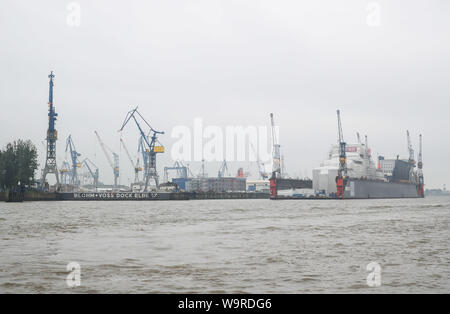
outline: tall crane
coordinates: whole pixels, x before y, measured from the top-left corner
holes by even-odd
[[[343,199],[344,195],[344,190],[346,185],[347,179],[347,166],[346,147],[346,143],[344,140],[340,112],[340,110],[337,110],[338,128],[338,133],[339,155],[339,163],[338,174],[336,178],[337,198]]]
[[[143,168],[139,167],[139,157],[138,155],[137,160],[135,163],[127,148],[124,141],[123,142],[122,137],[120,140],[121,144],[123,147],[135,172],[135,176],[134,183],[138,183],[139,181],[139,171],[142,171],[142,169]]]
[[[82,155],[76,151],[75,145],[72,139],[71,135],[69,135],[66,141],[66,145],[65,152],[67,153],[69,149],[70,153],[71,161],[72,162],[71,169],[70,184],[74,186],[78,186],[79,185],[79,181],[77,172],[77,168],[81,167],[81,163],[79,163],[78,158],[78,157]]]
[[[156,188],[158,187],[159,183],[159,178],[156,167],[156,153],[164,153],[164,146],[161,145],[158,140],[158,134],[164,134],[164,132],[155,130],[145,119],[138,110],[138,106],[136,108],[128,112],[119,131],[120,133],[132,118],[133,119],[138,129],[142,139],[143,149],[148,153],[147,163],[144,167],[145,170],[144,177],[145,184],[144,191],[147,191],[150,180],[154,180]],[[139,118],[149,129],[148,136],[144,131],[138,121]]]
[[[423,198],[424,196],[424,185],[423,170],[422,151],[422,134],[420,134],[419,137],[419,145],[418,162],[417,167],[418,165],[418,183],[417,188],[418,196]]]
[[[85,165],[89,172],[89,173],[93,180],[93,184],[96,189],[98,185],[99,175],[99,169],[89,158],[85,158],[82,163]],[[96,169],[93,172],[92,168]]]
[[[56,151],[57,131],[55,128],[55,122],[57,119],[58,114],[55,112],[55,108],[53,102],[53,79],[55,76],[52,70],[49,76],[49,90],[48,113],[48,127],[46,139],[47,141],[46,160],[41,179],[40,184],[42,189],[44,187],[47,174],[54,174],[56,178],[57,189],[59,186],[59,177],[57,168],[56,157]]]
[[[103,143],[97,131],[94,131],[95,134],[107,159],[108,162],[113,171],[114,179],[114,187],[116,188],[118,187],[119,169],[119,156]],[[114,163],[111,159],[110,155],[111,153],[113,155]]]
[[[272,172],[272,177],[279,177],[281,173],[281,163],[280,146],[278,142],[276,137],[276,133],[273,115],[273,113],[270,113],[271,127],[272,142],[273,146],[272,155],[273,159]]]

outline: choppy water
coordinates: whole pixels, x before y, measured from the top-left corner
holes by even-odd
[[[172,292],[179,293],[332,293],[415,293],[450,293],[450,196],[423,199],[396,200],[308,201],[228,200],[221,201],[129,202],[39,202],[18,204],[0,203],[0,293],[117,293],[121,292],[150,293]],[[66,284],[66,265],[73,260],[81,265],[81,287],[69,288]],[[381,265],[381,286],[376,288],[367,286],[367,264],[374,261]]]

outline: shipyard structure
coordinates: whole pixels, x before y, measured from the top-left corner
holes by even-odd
[[[55,126],[56,116],[53,97],[54,76],[52,71],[49,76],[49,96],[46,163],[39,184],[44,195],[32,195],[28,199],[85,200],[175,200],[198,199],[255,198],[286,199],[346,199],[379,198],[411,198],[424,197],[424,183],[422,153],[422,136],[419,137],[419,150],[416,163],[409,132],[407,131],[407,142],[408,158],[377,156],[374,160],[367,138],[363,142],[357,132],[357,143],[349,144],[344,140],[343,127],[339,110],[337,111],[338,131],[338,142],[331,146],[326,159],[312,171],[312,178],[292,178],[286,173],[280,144],[275,133],[274,114],[270,114],[272,153],[271,175],[267,172],[257,153],[258,179],[247,180],[248,174],[240,167],[235,176],[229,175],[226,159],[222,164],[216,177],[208,177],[205,173],[205,166],[203,160],[201,173],[196,176],[179,160],[172,167],[164,167],[164,177],[161,181],[157,169],[157,155],[165,152],[164,146],[159,142],[159,138],[164,132],[153,128],[136,107],[128,112],[122,124],[119,132],[132,123],[135,127],[138,144],[135,155],[130,152],[120,134],[120,145],[128,157],[129,165],[134,171],[134,182],[129,186],[120,185],[120,175],[119,154],[104,142],[97,131],[93,132],[100,145],[114,177],[114,185],[105,185],[100,180],[100,172],[96,164],[77,150],[73,137],[69,135],[66,140],[65,150],[70,159],[64,160],[59,170],[56,164],[56,148],[57,134]],[[57,184],[51,187],[46,180],[47,174],[55,174]],[[176,175],[169,181],[170,171],[175,171]]]
[[[360,138],[359,133],[357,133],[358,144],[348,144],[344,141],[340,114],[338,110],[338,125],[339,139],[337,144],[332,146],[328,154],[328,158],[313,170],[313,188],[317,196],[336,198],[413,198],[424,197],[424,182],[422,169],[423,165],[422,158],[422,136],[419,137],[419,149],[417,166],[415,160],[414,151],[412,147],[409,131],[407,131],[407,148],[409,155],[408,159],[400,159],[398,155],[393,159],[387,159],[383,156],[378,156],[376,164],[374,161],[368,144],[367,135],[363,144]]]

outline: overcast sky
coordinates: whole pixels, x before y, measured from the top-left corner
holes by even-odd
[[[414,145],[417,146],[419,133],[423,133],[425,182],[428,188],[450,186],[450,2],[446,0],[380,0],[375,7],[368,5],[374,1],[230,0],[96,1],[74,1],[81,7],[79,26],[67,6],[72,1],[50,0],[33,1],[1,0],[0,5],[0,146],[19,138],[32,140],[39,148],[41,166],[45,155],[43,143],[47,126],[48,75],[51,69],[56,74],[54,101],[59,117],[56,125],[59,135],[57,150],[59,165],[65,158],[65,138],[71,134],[82,157],[89,157],[100,166],[100,181],[112,182],[112,173],[94,137],[94,130],[98,131],[108,145],[119,151],[119,129],[127,111],[136,105],[155,128],[166,131],[160,138],[168,153],[158,156],[160,176],[163,167],[170,164],[171,130],[178,125],[193,126],[194,117],[201,117],[206,125],[216,125],[224,128],[228,125],[269,125],[269,112],[274,112],[289,174],[304,176],[325,159],[330,146],[336,142],[337,130],[335,109],[342,109],[344,135],[348,143],[356,141],[356,132],[368,135],[372,151],[388,157],[407,156],[406,129],[410,130]],[[123,135],[134,155],[137,145],[137,130],[130,124]],[[121,183],[127,184],[132,175],[131,167],[122,151],[121,166],[123,173]],[[253,175],[258,174],[254,164],[242,163]],[[208,172],[215,176],[219,163],[209,164]],[[192,171],[199,172],[199,164],[192,163]],[[379,7],[379,24],[375,15]],[[239,164],[232,164],[233,173]]]

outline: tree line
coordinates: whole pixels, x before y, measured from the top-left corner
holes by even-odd
[[[3,190],[14,188],[19,186],[30,186],[34,184],[35,180],[35,173],[38,167],[38,156],[36,146],[30,141],[19,140],[8,144],[4,148],[0,150],[0,189]]]

